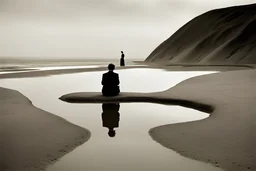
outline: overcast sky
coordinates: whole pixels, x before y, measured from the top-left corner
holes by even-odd
[[[144,59],[162,42],[173,34],[180,27],[193,18],[211,9],[237,5],[255,3],[255,0],[143,0],[44,0],[0,0],[0,56],[5,56],[43,58],[47,57],[64,58],[119,58],[121,49],[125,52],[127,58],[137,58]]]

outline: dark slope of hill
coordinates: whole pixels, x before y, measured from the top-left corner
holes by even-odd
[[[146,60],[148,62],[180,63],[201,64],[256,64],[256,4],[252,4],[250,5],[238,6],[213,10],[205,13],[193,19],[182,27],[153,51]]]

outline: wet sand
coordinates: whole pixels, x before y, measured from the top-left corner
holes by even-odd
[[[84,128],[74,125],[63,119],[33,106],[30,100],[17,91],[3,88],[0,88],[0,117],[1,125],[0,123],[1,139],[0,143],[1,149],[1,158],[0,171],[18,171],[22,170],[26,171],[35,170],[42,170],[46,168],[46,166],[57,161],[61,157],[88,140],[90,136],[90,132]]]
[[[131,66],[133,65],[123,67],[117,66],[116,65],[116,70],[142,68],[163,69],[169,71],[222,71],[241,70],[245,70],[250,69],[256,67],[252,65],[234,65],[230,66],[226,65],[219,65],[215,66],[207,65],[188,65],[184,64],[180,65],[172,64],[168,65],[158,64],[143,62],[137,62],[136,61],[137,65]],[[87,68],[83,68],[63,69],[43,70],[34,70],[34,69],[30,71],[28,70],[24,72],[3,73],[0,72],[0,79],[22,78],[37,77],[44,77],[54,75],[68,74],[77,73],[87,72],[102,71],[106,71],[107,67],[106,67],[98,66],[100,67]],[[17,67],[16,71],[20,70]]]

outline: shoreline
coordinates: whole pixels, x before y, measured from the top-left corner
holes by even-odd
[[[25,170],[30,171],[44,170],[49,165],[54,163],[63,156],[84,143],[90,138],[90,132],[84,128],[75,125],[62,118],[38,108],[34,106],[30,100],[19,92],[18,91],[4,88],[0,88],[1,101],[0,108],[0,113],[1,121],[0,127],[2,137],[4,141],[0,141],[0,146],[4,147],[2,153],[2,158],[0,170],[7,171]]]
[[[210,74],[206,76],[200,76],[188,79],[180,83],[174,87],[159,94],[159,96],[170,96],[174,98],[190,100],[195,102],[207,104],[211,105],[215,110],[209,115],[211,116],[203,120],[186,123],[159,126],[151,129],[149,132],[153,139],[162,145],[168,148],[173,149],[184,156],[216,165],[227,170],[237,171],[240,170],[255,170],[256,168],[255,157],[256,151],[254,147],[256,140],[256,134],[251,130],[255,130],[256,126],[256,116],[252,114],[256,112],[255,105],[256,96],[254,88],[256,83],[256,70],[238,71],[233,71],[221,73]]]
[[[163,69],[167,71],[221,71],[226,72],[224,71],[241,70],[246,70],[254,68],[254,66],[238,65],[231,66],[223,65],[224,66],[218,65],[219,66],[212,65],[214,66],[206,65],[195,65],[197,66],[190,65],[192,66],[181,64],[183,65],[171,65],[165,66],[157,64],[149,64],[145,62],[142,63],[146,64],[148,65],[142,66],[135,66],[137,65],[131,66],[127,66],[123,67],[117,66],[116,68],[117,72],[118,70],[131,69],[141,68],[158,69]],[[72,74],[77,73],[88,72],[107,71],[107,66],[105,67],[89,68],[69,69],[65,69],[45,70],[34,70],[23,72],[11,73],[7,73],[1,74],[1,71],[0,74],[0,79],[22,78],[39,77],[45,77],[53,75]]]

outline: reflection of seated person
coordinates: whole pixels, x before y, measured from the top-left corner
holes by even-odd
[[[102,114],[103,127],[107,127],[109,129],[108,134],[110,137],[114,137],[116,133],[115,132],[114,128],[120,127],[119,126],[119,120],[120,116],[119,111],[118,113],[120,107],[119,103],[103,103],[102,106],[103,113]]]
[[[102,92],[103,96],[115,96],[119,94],[120,92],[119,85],[120,81],[119,83],[119,78],[118,74],[113,72],[115,68],[115,65],[113,64],[109,64],[108,67],[109,71],[108,72],[103,74],[102,79],[102,80],[101,84],[103,85]]]

